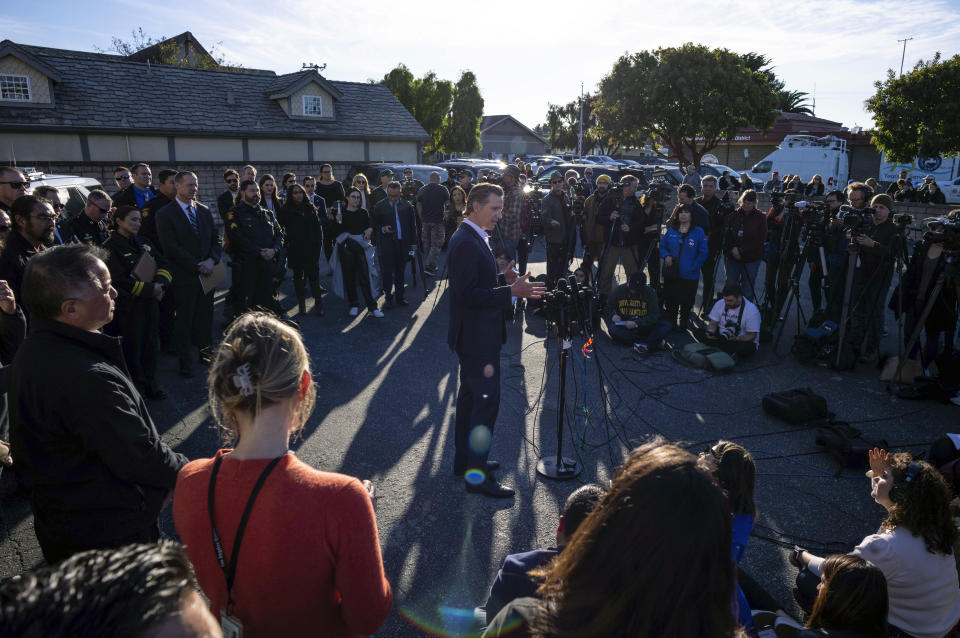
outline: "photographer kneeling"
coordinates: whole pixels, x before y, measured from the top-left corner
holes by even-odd
[[[612,293],[606,307],[607,330],[613,340],[619,343],[634,344],[634,350],[642,354],[662,347],[671,326],[667,321],[659,320],[659,303],[656,293],[647,283],[646,276],[639,270],[631,275],[627,283],[619,285]]]
[[[757,351],[759,344],[759,332],[762,318],[756,305],[744,297],[742,287],[736,284],[727,284],[722,291],[723,298],[715,303],[709,314],[709,321],[701,342],[741,358],[749,357]]]

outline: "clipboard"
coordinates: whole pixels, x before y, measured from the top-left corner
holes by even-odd
[[[227,273],[227,266],[222,260],[214,265],[212,273],[207,276],[198,276],[205,295],[209,294],[221,283],[226,279]]]
[[[145,282],[152,282],[156,274],[158,267],[156,260],[152,256],[148,249],[143,251],[131,273],[140,281]]]

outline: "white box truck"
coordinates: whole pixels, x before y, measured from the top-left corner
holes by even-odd
[[[763,183],[770,179],[773,171],[777,171],[781,179],[788,174],[799,175],[805,185],[817,174],[821,175],[827,189],[844,188],[848,181],[849,162],[845,140],[831,135],[820,137],[799,134],[786,136],[777,149],[758,162],[747,173],[754,182]]]
[[[915,158],[909,163],[892,163],[884,154],[879,173],[878,180],[885,184],[896,181],[899,177],[899,173],[903,170],[907,170],[907,177],[915,188],[919,188],[927,175],[933,175],[937,183],[944,193],[947,203],[960,203],[960,158],[950,157]]]

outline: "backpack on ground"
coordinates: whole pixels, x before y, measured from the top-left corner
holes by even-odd
[[[734,367],[735,361],[731,355],[723,351],[701,343],[691,343],[684,346],[679,352],[679,358],[683,361],[695,367],[718,372],[728,371]]]
[[[862,432],[848,424],[840,423],[836,423],[817,429],[816,444],[824,448],[824,451],[831,455],[841,467],[865,469],[869,467],[868,452],[874,448],[889,449],[889,444],[884,440],[868,441],[862,437]]]
[[[826,399],[809,388],[800,388],[780,392],[776,392],[765,395],[762,400],[762,406],[765,412],[792,425],[805,425],[819,421],[827,421],[834,415],[828,410]]]

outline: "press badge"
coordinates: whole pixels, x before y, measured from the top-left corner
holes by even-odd
[[[221,610],[220,618],[221,620],[221,627],[224,638],[242,638],[243,634],[242,620]]]

